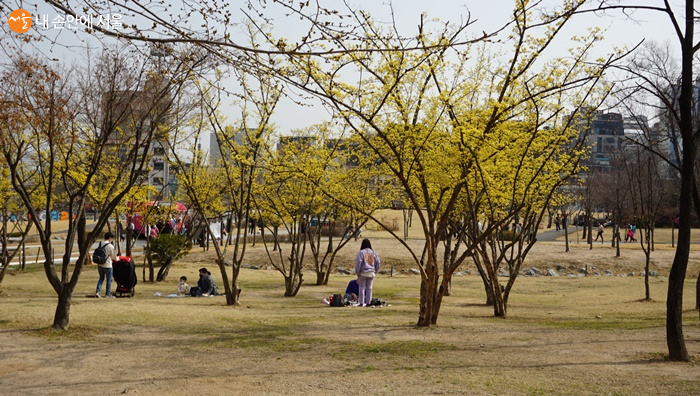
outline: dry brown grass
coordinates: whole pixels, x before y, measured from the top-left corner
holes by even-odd
[[[222,298],[164,298],[153,295],[172,292],[181,273],[194,280],[198,268],[206,265],[219,280],[212,253],[196,252],[174,266],[168,281],[158,284],[138,284],[134,299],[105,300],[83,297],[92,292],[98,275],[94,267],[85,268],[73,300],[70,331],[65,335],[48,332],[57,300],[41,271],[6,276],[0,296],[0,340],[2,344],[0,384],[3,393],[24,395],[47,394],[114,394],[121,393],[166,395],[180,393],[255,395],[331,395],[347,393],[421,395],[425,394],[514,395],[553,394],[614,395],[659,394],[700,394],[700,330],[697,311],[693,311],[695,279],[686,281],[685,336],[694,364],[669,363],[665,359],[665,301],[667,282],[664,276],[651,279],[652,302],[639,302],[644,293],[642,277],[520,277],[514,287],[507,319],[494,319],[490,308],[483,305],[484,293],[479,276],[455,276],[452,296],[445,299],[436,328],[416,328],[420,279],[416,276],[382,276],[376,279],[375,295],[392,303],[388,308],[331,308],[320,303],[325,296],[343,290],[350,276],[333,275],[328,286],[311,286],[313,273],[304,275],[307,281],[296,298],[283,298],[282,278],[275,270],[241,270],[242,306],[226,307]],[[643,253],[629,244],[618,259],[608,244],[590,250],[584,245],[573,246],[571,253],[565,253],[563,244],[538,244],[525,263],[543,270],[561,265],[574,272],[586,264],[601,271],[608,268],[616,274],[643,270]],[[369,235],[385,266],[401,269],[415,266],[397,242],[380,234]],[[672,259],[673,250],[659,248],[653,253],[654,269],[665,275]],[[353,241],[339,257],[338,266],[350,267],[360,243]],[[249,264],[265,264],[263,247],[259,243],[247,254]],[[694,251],[688,273],[696,276],[700,268],[698,252]],[[420,252],[421,241],[412,239],[407,242]]]

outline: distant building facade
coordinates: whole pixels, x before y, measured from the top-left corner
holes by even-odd
[[[611,168],[614,157],[623,147],[625,140],[624,120],[621,114],[617,113],[607,113],[600,111],[594,111],[589,122],[586,127],[582,127],[580,131],[580,137],[585,138],[585,145],[591,149],[590,157],[582,160],[581,164],[587,167],[590,173],[595,173],[600,172],[607,173]]]

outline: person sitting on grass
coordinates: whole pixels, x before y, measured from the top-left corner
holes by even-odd
[[[356,279],[352,279],[347,285],[344,297],[345,301],[356,302],[358,297],[359,291],[359,286]]]
[[[185,276],[180,276],[180,281],[177,287],[177,294],[178,296],[187,295],[190,293],[190,286],[186,283],[187,281],[187,277]]]
[[[211,274],[205,267],[199,269],[199,275],[200,279],[198,281],[198,286],[203,296],[213,295],[217,295],[218,291],[217,286]]]

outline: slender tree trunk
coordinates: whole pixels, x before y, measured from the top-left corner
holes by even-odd
[[[132,256],[133,240],[134,237],[132,228],[130,227],[130,223],[126,225],[126,255],[128,256]],[[128,218],[127,217],[127,221],[133,221]]]
[[[694,177],[695,145],[692,110],[693,106],[693,98],[694,36],[695,12],[693,0],[685,0],[685,33],[681,41],[682,50],[681,85],[679,100],[680,121],[679,125],[682,141],[681,185],[679,199],[679,219],[678,242],[675,255],[669,276],[667,303],[667,318],[666,325],[667,343],[670,361],[691,361],[685,343],[682,324],[684,283],[689,256],[691,231],[691,219]]]
[[[160,282],[166,280],[170,268],[172,263],[172,258],[168,258],[165,263],[161,266],[156,276],[156,282]]]
[[[645,250],[645,298],[646,302],[651,300],[650,291],[649,279],[650,261],[650,252],[647,250]]]
[[[231,280],[229,281],[227,273],[224,267],[223,262],[217,261],[220,266],[225,288],[226,304],[230,306],[236,306],[240,305],[240,299],[241,289],[238,282],[241,265],[241,260],[237,260],[234,252],[234,257],[232,257],[232,269]]]
[[[584,226],[587,230],[587,241],[589,245],[589,249],[592,250],[593,248],[592,226],[592,221],[591,210],[587,211],[587,221],[585,226]]]
[[[685,274],[689,257],[690,239],[689,218],[682,218],[679,230],[678,245],[669,276],[669,281],[667,299],[667,319],[666,323],[667,343],[669,354],[669,359],[673,361],[691,361],[685,343],[682,325],[683,301],[683,293]]]
[[[501,290],[501,286],[499,282],[496,281],[492,283],[492,292],[494,296],[494,306],[493,304],[494,312],[494,317],[506,318],[506,302],[503,294]]]
[[[672,240],[672,244],[671,242],[672,247],[675,247],[675,222],[672,218],[672,235],[671,233]]]
[[[696,310],[699,310],[700,312],[700,273],[696,282]]]
[[[155,273],[151,253],[149,248],[149,251],[147,255],[148,271],[148,282],[154,283],[154,277]]]
[[[121,235],[123,230],[122,229],[119,216],[119,212],[115,210],[114,215],[115,215],[116,227],[116,239],[116,245],[117,249],[116,254],[121,257]]]
[[[279,244],[278,233],[279,227],[278,225],[274,225],[273,228],[273,234],[274,232],[273,239],[274,237],[273,246],[273,251],[277,251],[279,248]]]
[[[7,269],[9,266],[9,260],[6,261],[6,263],[3,259],[3,266],[1,270],[0,271],[0,284],[2,284],[2,282],[6,273]]]

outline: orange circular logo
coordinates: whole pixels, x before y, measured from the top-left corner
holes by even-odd
[[[23,9],[17,9],[10,14],[8,18],[8,25],[14,32],[19,33],[23,33],[27,31],[31,27],[32,23],[32,18],[30,13]]]

